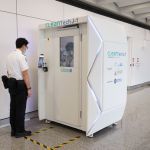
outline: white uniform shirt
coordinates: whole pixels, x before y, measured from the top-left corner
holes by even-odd
[[[28,64],[26,60],[26,56],[23,55],[21,51],[22,50],[17,49],[16,50],[10,53],[7,58],[7,63],[6,63],[8,75],[9,79],[11,77],[16,79],[19,80],[23,80],[22,71],[24,71],[29,69]]]

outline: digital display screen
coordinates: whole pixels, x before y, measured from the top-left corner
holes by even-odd
[[[38,62],[38,68],[42,68],[44,63],[44,55],[42,54],[40,54]]]
[[[60,67],[73,67],[74,65],[74,37],[72,36],[67,36],[65,37],[60,37]]]

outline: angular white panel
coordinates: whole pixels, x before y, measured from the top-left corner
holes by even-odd
[[[95,16],[93,19],[93,23],[94,22],[97,29],[99,29],[100,34],[102,35],[102,39],[106,41],[117,42],[123,41],[121,42],[126,43],[125,38],[126,40],[126,34],[124,28],[117,23],[113,22],[109,20],[102,21],[104,20],[102,19],[98,20]],[[118,31],[114,30],[116,29],[122,32],[122,36],[120,36],[120,34],[116,32]],[[107,31],[106,29],[107,27]]]
[[[101,83],[102,83],[101,78],[102,74],[101,69],[100,58],[100,54],[102,46],[102,41],[101,37],[96,28],[94,24],[91,19],[89,19],[88,30],[88,41],[94,41],[94,45],[93,42],[88,42],[89,47],[88,52],[89,52],[88,57],[88,63],[89,61],[88,68],[88,77],[87,81],[89,85],[89,93],[91,93],[91,96],[88,102],[89,107],[89,111],[90,109],[92,110],[93,106],[92,103],[94,103],[96,106],[98,113],[95,119],[96,120],[91,121],[90,115],[92,117],[93,113],[94,112],[90,111],[89,115],[88,122],[92,122],[89,129],[88,130],[88,134],[91,134],[92,129],[95,125],[99,117],[101,110],[102,110],[100,102],[102,100]],[[90,102],[91,104],[89,104]],[[88,125],[89,127],[89,124]]]
[[[90,86],[91,86],[91,91],[92,89],[97,99],[97,103],[99,106],[100,110],[102,110],[102,83],[101,85],[102,81],[102,64],[101,66],[102,59],[101,61],[102,57],[100,57],[100,52],[99,54],[96,58],[90,74],[89,73],[89,78],[88,78]]]
[[[94,41],[94,45],[92,42],[89,42],[89,53],[88,57],[89,63],[89,69],[88,82],[92,91],[93,91],[95,95],[97,100],[97,104],[99,105],[100,110],[102,109],[102,105],[100,104],[102,99],[101,82],[102,84],[102,66],[101,61],[102,63],[102,57],[100,57],[100,56],[102,52],[102,39],[98,31],[95,26],[92,22],[93,21],[89,20],[91,22],[88,27],[89,29],[89,41]]]
[[[93,134],[91,133],[98,120],[100,116],[100,112],[101,114],[99,107],[98,108],[96,97],[95,97],[93,92],[89,86],[88,87],[88,92],[89,90],[88,95],[88,99],[87,104],[88,102],[87,111],[88,109],[87,114],[88,118],[87,123],[87,135]]]
[[[16,13],[16,0],[0,0],[0,10],[5,11]]]
[[[89,49],[88,60],[88,71],[90,74],[93,65],[96,58],[96,57],[100,51],[101,45],[102,47],[101,43],[102,45],[102,40],[99,33],[96,28],[91,19],[89,19],[90,24],[89,22],[88,27],[88,45]],[[93,42],[89,42],[92,41],[94,41],[94,45]]]
[[[0,42],[0,53],[1,51],[0,58],[0,76],[4,74],[6,74],[6,67],[5,65],[7,56],[11,51],[15,50],[15,41],[17,36],[16,35],[16,15],[8,14],[0,12],[0,20],[4,20],[0,23]],[[8,90],[5,90],[3,86],[2,82],[0,82],[0,119],[6,118],[9,117],[9,108],[10,98],[8,92]],[[11,21],[11,25],[10,23]]]
[[[35,17],[43,19],[52,20],[58,20],[62,19],[63,15],[63,3],[58,2],[54,0],[18,0],[18,14],[19,14]]]
[[[37,87],[38,89],[37,76],[37,61],[38,57],[37,56],[38,38],[38,30],[39,24],[44,23],[46,22],[38,19],[35,19],[26,17],[18,16],[18,36],[21,37],[26,37],[29,42],[29,47],[27,51],[27,59],[29,64],[30,70],[31,81],[32,93],[32,97],[30,98],[29,99],[27,103],[28,103],[27,108],[27,112],[28,112],[32,111],[37,110],[37,100],[38,92]]]

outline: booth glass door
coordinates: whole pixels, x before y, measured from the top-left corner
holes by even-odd
[[[55,120],[61,123],[72,126],[80,126],[80,122],[81,118],[80,119],[81,103],[81,74],[80,76],[81,70],[80,66],[81,61],[81,57],[80,40],[79,28],[70,28],[72,29],[57,30],[54,34],[54,46],[55,60],[54,87],[55,115]]]

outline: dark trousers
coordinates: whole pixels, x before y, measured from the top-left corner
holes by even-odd
[[[25,129],[24,120],[25,122],[25,114],[27,98],[27,89],[25,84],[23,80],[16,80],[12,78],[13,79],[9,79],[9,86],[10,100],[11,98],[10,105],[10,120],[11,128],[12,132],[23,132]]]

